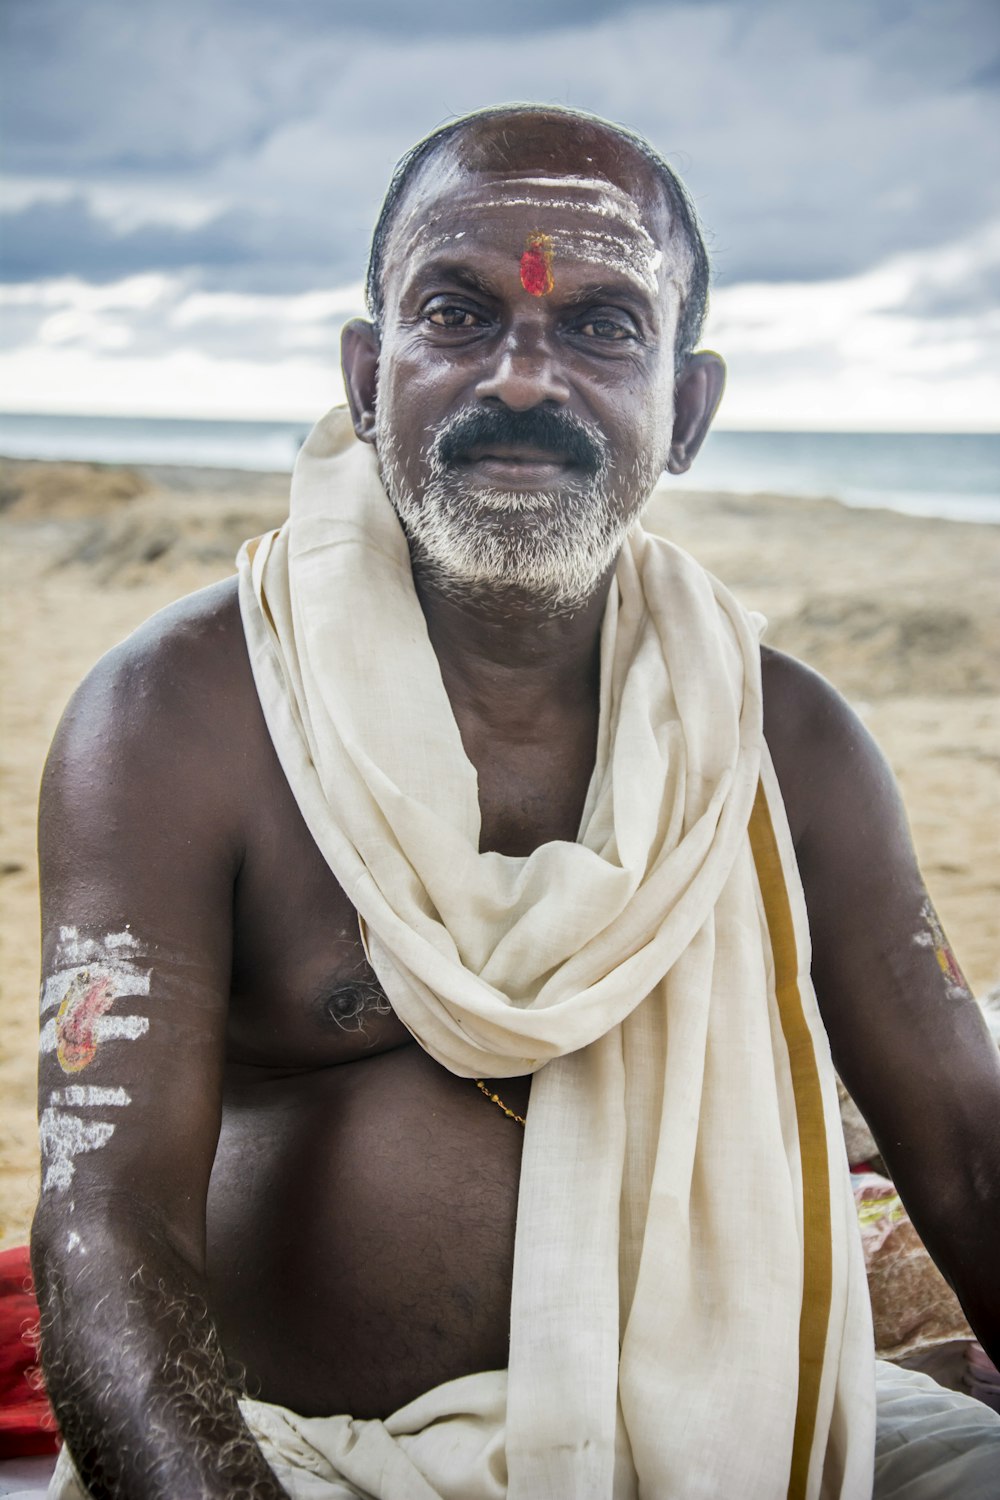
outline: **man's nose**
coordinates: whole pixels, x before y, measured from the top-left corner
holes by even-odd
[[[547,401],[562,405],[569,400],[570,391],[559,361],[547,338],[539,330],[512,328],[494,353],[489,365],[476,384],[476,396],[481,400],[496,399],[512,410],[527,410]]]

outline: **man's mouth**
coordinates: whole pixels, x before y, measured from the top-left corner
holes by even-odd
[[[538,408],[523,412],[474,406],[455,416],[438,435],[435,458],[444,467],[463,472],[491,485],[521,489],[556,484],[582,472],[590,476],[598,472],[604,457],[599,437],[582,422],[567,413]]]
[[[489,442],[471,447],[459,456],[459,461],[473,462],[490,461],[531,464],[538,463],[548,463],[562,465],[568,465],[571,461],[568,453],[526,445]]]
[[[494,483],[502,483],[513,488],[527,487],[555,482],[576,466],[567,454],[543,448],[524,445],[489,442],[475,446],[455,455],[456,467],[475,470],[476,474]]]

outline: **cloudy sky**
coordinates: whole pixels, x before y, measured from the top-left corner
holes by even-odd
[[[1000,127],[1000,11],[993,0],[732,0],[631,5],[610,0],[352,0],[4,0],[5,150],[0,410],[311,419],[339,395],[338,329],[361,305],[360,286],[370,231],[393,162],[414,140],[457,112],[509,99],[549,101],[590,109],[642,131],[685,176],[707,230],[716,270],[708,342],[726,355],[732,376],[721,419],[730,426],[997,430],[1000,425]]]

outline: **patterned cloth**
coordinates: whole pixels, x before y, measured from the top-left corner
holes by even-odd
[[[57,1428],[43,1387],[38,1358],[39,1311],[34,1295],[28,1247],[24,1246],[0,1252],[0,1459],[54,1452],[58,1445]]]

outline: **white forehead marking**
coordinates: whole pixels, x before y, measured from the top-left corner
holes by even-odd
[[[553,252],[557,259],[561,254],[604,266],[640,283],[643,289],[655,297],[658,291],[656,274],[663,261],[662,251],[646,236],[638,244],[634,238],[616,233],[611,227],[601,228],[580,226],[550,234]],[[424,249],[430,254],[465,237],[466,231],[455,233],[426,234],[423,239]]]
[[[516,207],[529,207],[539,212],[566,209],[585,215],[593,215],[601,219],[617,221],[627,230],[641,238],[652,249],[656,243],[629,200],[596,202],[582,198],[557,197],[541,192],[498,190],[485,199],[461,205],[463,211],[476,212],[485,209]],[[444,216],[442,212],[436,212],[428,216],[426,224],[434,224]]]
[[[550,211],[554,209],[570,209],[583,214],[592,214],[604,219],[614,219],[650,244],[654,243],[651,236],[635,213],[614,204],[604,205],[581,199],[555,198],[539,193],[504,193],[490,196],[487,207],[531,207],[541,211]]]
[[[657,274],[663,263],[663,251],[646,227],[636,201],[615,184],[602,177],[564,174],[553,176],[513,176],[494,180],[483,197],[480,193],[464,201],[439,206],[428,214],[424,205],[419,224],[414,224],[420,205],[404,211],[403,222],[413,248],[418,240],[429,253],[466,237],[467,230],[443,233],[435,229],[441,219],[456,212],[474,215],[500,208],[528,208],[540,215],[565,208],[580,216],[580,226],[557,231],[545,225],[557,257],[561,252],[602,265],[637,280],[654,298],[658,295]],[[681,291],[679,278],[671,277],[671,282]],[[583,222],[590,215],[590,226]]]
[[[556,177],[517,177],[500,180],[491,196],[493,201],[513,205],[581,209],[605,217],[619,219],[653,244],[636,201],[621,189],[604,179],[561,175]],[[591,199],[566,196],[567,192],[593,194]]]
[[[658,251],[649,252],[646,247],[612,233],[603,233],[587,229],[578,229],[566,234],[553,235],[555,253],[568,252],[577,258],[605,266],[625,276],[637,278],[648,292],[654,296],[657,290],[655,276]]]
[[[655,244],[645,225],[636,201],[619,187],[603,178],[568,175],[554,176],[517,176],[499,179],[490,185],[485,203],[458,204],[459,209],[466,205],[473,210],[481,206],[516,206],[533,207],[539,210],[565,208],[592,213],[600,217],[617,219],[642,237],[654,249]],[[449,204],[447,208],[433,212],[414,232],[418,234],[426,225],[435,223],[445,212],[452,211],[454,205]],[[421,207],[418,202],[410,208],[404,206],[402,222],[408,228]],[[567,196],[567,193],[590,194],[590,198]]]
[[[579,176],[572,174],[561,174],[557,176],[515,176],[500,180],[502,185],[509,185],[512,189],[538,188],[548,191],[566,192],[566,190],[596,193],[601,204],[613,202],[626,208],[638,218],[638,211],[634,199],[621,188],[604,178]]]

